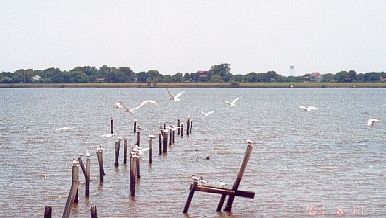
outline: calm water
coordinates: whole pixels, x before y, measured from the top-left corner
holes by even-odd
[[[89,217],[89,205],[96,205],[99,217],[183,217],[182,210],[188,195],[192,174],[201,175],[211,184],[217,185],[218,180],[225,181],[231,188],[246,148],[245,138],[250,138],[256,142],[252,155],[239,189],[256,192],[255,199],[236,198],[233,208],[233,214],[215,212],[220,195],[196,192],[189,210],[189,217],[220,217],[224,216],[247,217],[330,217],[342,212],[347,217],[386,217],[386,89],[186,89],[181,102],[169,102],[164,89],[0,89],[0,150],[1,174],[0,217],[42,217],[46,205],[53,206],[53,217],[61,217],[71,183],[71,162],[80,153],[90,149],[92,178],[89,199],[84,198],[84,176],[80,174],[81,185],[78,205],[72,209],[72,217]],[[170,148],[168,155],[158,156],[158,143],[156,141],[152,167],[148,165],[146,155],[141,162],[141,175],[135,199],[129,197],[129,172],[122,159],[119,168],[114,168],[114,143],[119,135],[128,137],[130,145],[134,143],[133,119],[137,119],[144,128],[141,144],[146,147],[148,133],[155,134],[158,127],[165,121],[176,123],[178,117],[185,121],[189,115],[193,120],[193,133],[190,137],[176,138],[176,145]],[[120,99],[130,107],[148,99],[156,100],[160,106],[146,105],[132,117],[112,107]],[[94,147],[104,145],[105,170],[107,174],[103,186],[98,183],[98,167]],[[106,138],[100,136],[110,131],[110,117],[114,118],[116,137]],[[303,112],[297,108],[301,105],[313,105],[320,109],[310,112]],[[229,107],[223,100],[231,100],[237,97],[241,97],[236,107]],[[369,117],[381,120],[373,128],[369,128],[366,124]],[[215,113],[205,118],[201,115],[200,111],[214,110]],[[54,131],[62,127],[72,127],[70,131]],[[212,154],[210,160],[204,159],[208,153]]]

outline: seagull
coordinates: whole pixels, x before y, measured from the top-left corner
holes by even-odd
[[[167,94],[169,95],[169,99],[175,101],[181,101],[180,96],[181,98],[181,95],[185,93],[184,91],[176,94],[177,95],[173,95],[170,91],[171,90],[167,89]]]
[[[79,153],[79,157],[81,157],[85,155],[83,153]]]
[[[205,179],[204,181],[202,176],[198,177],[199,176],[192,175],[191,178],[195,181],[201,183],[207,183],[207,182]]]
[[[125,109],[127,108],[123,105],[122,101],[119,101],[115,103],[114,106],[116,108]]]
[[[128,113],[129,111],[132,115],[134,111],[140,108],[146,104],[151,103],[156,105],[157,106],[158,106],[157,102],[152,100],[146,100],[148,101],[143,101],[140,105],[134,108],[128,110]]]
[[[298,107],[304,111],[307,111],[308,112],[312,110],[316,110],[319,109],[313,106],[307,106],[309,107],[302,106],[300,106]]]
[[[86,157],[90,157],[90,154],[88,150],[87,150],[85,154]]]
[[[113,136],[115,134],[104,134],[100,136],[103,137],[109,138]]]
[[[379,122],[379,120],[377,119],[369,119],[367,123],[368,126],[370,127],[374,126],[375,122]]]
[[[55,129],[55,131],[67,131],[73,129],[70,127],[63,127]]]
[[[227,184],[221,180],[220,179],[219,184],[222,188],[223,187]]]
[[[201,114],[202,114],[206,117],[210,116],[209,115],[214,113],[214,111],[210,111],[206,113],[202,111],[201,110]]]
[[[249,144],[254,144],[254,142],[250,139],[246,139],[246,142]]]
[[[99,148],[98,146],[96,150],[98,151],[96,152],[103,151],[104,150],[100,144]]]
[[[231,106],[233,106],[231,107],[235,106],[235,103],[241,98],[237,98],[235,99],[231,102],[225,101],[225,103],[226,103]]]

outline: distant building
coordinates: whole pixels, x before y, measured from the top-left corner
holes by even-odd
[[[101,83],[105,82],[105,78],[101,77],[97,77],[95,80],[97,81],[95,82],[101,82]]]
[[[386,81],[386,77],[382,76],[380,78],[380,82],[381,82],[385,83]]]
[[[318,72],[312,72],[314,73],[307,74],[306,73],[303,77],[305,83],[318,83],[322,82],[322,75]]]
[[[201,71],[197,71],[198,76],[199,80],[200,81],[204,81],[208,80],[209,75],[209,71],[199,70]]]
[[[41,79],[41,76],[39,75],[35,75],[35,76],[31,78],[35,81],[37,81]]]

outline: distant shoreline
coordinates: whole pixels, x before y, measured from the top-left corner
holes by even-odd
[[[386,83],[159,83],[155,85],[151,86],[146,83],[17,83],[13,84],[0,84],[0,88],[291,88],[291,84],[293,88],[386,88]]]

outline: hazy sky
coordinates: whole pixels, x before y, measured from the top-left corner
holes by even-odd
[[[290,63],[295,65],[295,76],[309,72],[335,73],[341,70],[353,69],[359,72],[386,71],[386,0],[222,0],[104,0],[1,0],[0,5],[0,71],[13,71],[19,69],[45,69],[49,67],[58,67],[63,70],[68,70],[78,66],[92,66],[99,67],[105,64],[109,66],[129,66],[136,72],[157,69],[163,74],[185,73],[208,69],[215,64],[230,63],[232,74],[242,74],[272,70],[288,76]]]

